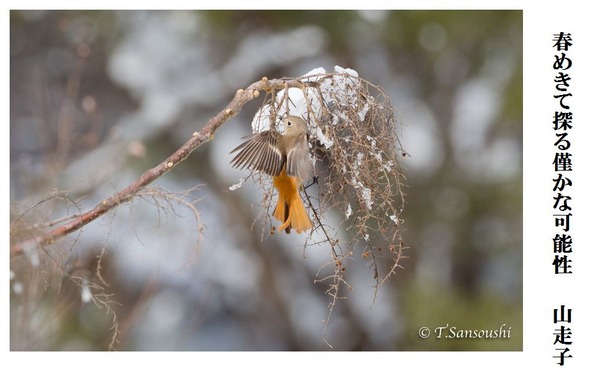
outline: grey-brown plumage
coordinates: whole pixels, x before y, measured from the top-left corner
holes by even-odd
[[[278,176],[285,167],[287,176],[293,176],[305,180],[311,179],[313,175],[313,170],[308,147],[308,129],[304,120],[297,116],[289,116],[284,119],[284,132],[280,133],[273,130],[265,131],[247,136],[247,140],[234,149],[231,153],[239,152],[231,161],[234,168],[247,168],[260,171],[272,176]]]

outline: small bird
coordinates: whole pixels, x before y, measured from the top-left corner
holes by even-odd
[[[239,152],[231,161],[234,168],[247,168],[260,171],[273,176],[273,183],[279,194],[278,202],[273,214],[276,219],[282,222],[279,231],[285,230],[289,234],[291,229],[295,229],[297,233],[301,233],[312,228],[312,224],[305,209],[298,190],[304,180],[310,180],[313,176],[313,168],[309,153],[308,144],[309,131],[306,122],[299,116],[288,116],[283,120],[284,128],[283,134],[274,130],[264,131],[244,137],[246,141],[234,149],[230,153]]]

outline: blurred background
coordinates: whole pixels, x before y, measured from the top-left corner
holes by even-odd
[[[330,260],[328,248],[312,247],[303,252],[303,235],[276,235],[263,238],[257,204],[263,197],[260,187],[250,182],[234,193],[227,189],[247,174],[230,168],[230,152],[250,130],[251,120],[262,99],[255,99],[176,169],[150,186],[170,191],[171,195],[151,191],[34,255],[11,258],[11,350],[329,350],[328,342],[337,350],[522,350],[522,11],[12,11],[10,55],[11,240],[15,242],[45,229],[42,223],[87,210],[169,156],[229,102],[236,91],[260,79],[301,75],[319,66],[331,71],[335,65],[356,70],[361,77],[384,88],[394,105],[400,140],[408,156],[401,157],[406,178],[403,239],[407,247],[402,269],[375,293],[371,267],[360,255],[344,264],[351,287],[330,314],[326,283],[315,283],[321,266]],[[434,328],[447,326],[466,330],[499,329],[504,325],[511,337],[499,339],[435,338]],[[418,335],[423,325],[433,332],[427,339]],[[201,228],[191,207],[198,209]]]

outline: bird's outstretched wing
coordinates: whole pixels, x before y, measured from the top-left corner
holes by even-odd
[[[280,175],[285,159],[279,147],[280,139],[282,135],[276,131],[271,130],[261,132],[247,136],[247,140],[231,151],[230,153],[238,152],[231,162],[234,168],[247,168],[260,171],[272,176]]]

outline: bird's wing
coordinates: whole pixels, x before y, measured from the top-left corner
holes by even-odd
[[[247,168],[260,171],[272,176],[276,176],[280,174],[285,160],[283,155],[279,148],[279,140],[282,135],[275,130],[261,132],[247,136],[247,140],[230,152],[232,153],[239,152],[231,161],[234,168]]]
[[[294,176],[302,179],[303,180],[310,180],[313,176],[313,167],[309,152],[307,138],[305,135],[297,138],[292,147],[287,150],[287,165],[286,172],[288,176]]]

